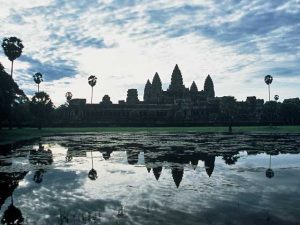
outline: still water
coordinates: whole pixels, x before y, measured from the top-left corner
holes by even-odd
[[[16,224],[68,224],[218,224],[300,224],[300,134],[288,135],[238,134],[234,135],[218,134],[198,134],[194,133],[172,134],[164,133],[156,134],[140,133],[118,133],[92,134],[48,137],[28,144],[0,147],[0,216],[2,224],[9,224],[11,220]]]

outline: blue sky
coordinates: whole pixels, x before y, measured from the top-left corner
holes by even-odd
[[[245,100],[246,97],[255,95],[265,99],[269,96],[263,79],[266,74],[271,74],[274,78],[271,89],[272,95],[278,94],[281,99],[300,96],[300,0],[254,0],[250,1],[234,0],[215,1],[211,0],[178,1],[172,0],[155,1],[129,0],[118,1],[108,0],[101,1],[91,0],[84,1],[50,0],[28,0],[24,1],[14,0],[0,0],[0,38],[16,36],[22,39],[25,47],[23,55],[15,62],[15,79],[28,95],[32,95],[37,88],[32,80],[32,75],[40,71],[45,77],[40,89],[47,91],[57,105],[65,101],[64,95],[68,90],[73,93],[74,98],[89,98],[91,91],[86,78],[92,74],[98,76],[98,82],[94,89],[94,102],[99,102],[105,94],[109,94],[113,102],[126,98],[127,88],[137,88],[141,101],[145,82],[159,72],[165,90],[168,86],[173,68],[177,62],[183,74],[184,83],[188,88],[194,80],[199,90],[203,89],[204,78],[210,74],[214,82],[217,96],[233,95],[239,100]],[[0,60],[9,72],[10,65],[1,48]]]

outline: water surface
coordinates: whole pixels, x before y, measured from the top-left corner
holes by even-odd
[[[112,133],[48,137],[30,144],[15,146],[2,146],[0,158],[0,214],[3,224],[11,219],[23,221],[23,224],[227,224],[299,224],[300,218],[300,153],[300,135],[296,134],[291,135],[283,134],[270,135],[258,134],[247,135],[207,134],[186,133],[180,134],[170,134],[166,133],[152,134],[140,133]]]

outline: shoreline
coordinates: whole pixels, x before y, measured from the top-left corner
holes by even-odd
[[[211,127],[96,127],[74,128],[73,127],[67,128],[42,128],[40,131],[36,128],[21,128],[23,129],[14,128],[12,131],[6,128],[0,130],[0,145],[4,145],[13,144],[17,142],[27,141],[40,138],[42,137],[53,136],[84,134],[93,133],[93,134],[98,133],[121,132],[140,132],[153,133],[157,132],[162,133],[182,133],[186,132],[195,133],[228,133],[228,127],[223,126],[215,127],[209,126]],[[254,133],[270,134],[274,133],[279,134],[293,134],[300,133],[300,126],[239,126],[237,127],[233,127],[233,131],[232,134],[245,133],[253,134]]]

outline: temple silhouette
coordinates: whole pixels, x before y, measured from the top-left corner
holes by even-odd
[[[172,72],[170,85],[167,90],[162,90],[162,83],[158,73],[155,74],[151,82],[148,78],[144,90],[143,101],[138,99],[138,89],[128,89],[126,100],[119,100],[118,104],[113,104],[110,99],[109,95],[105,95],[99,104],[91,104],[87,103],[86,99],[71,99],[66,110],[62,111],[56,121],[57,124],[63,124],[67,126],[75,126],[86,125],[90,126],[107,125],[146,125],[144,126],[179,125],[228,124],[228,116],[226,112],[226,108],[231,102],[237,103],[237,115],[234,119],[236,124],[258,124],[264,103],[264,100],[253,97],[247,97],[246,101],[237,102],[233,96],[216,97],[213,81],[210,75],[207,76],[204,82],[203,90],[199,90],[195,82],[192,82],[190,88],[185,87],[182,74],[177,64],[176,64]]]

